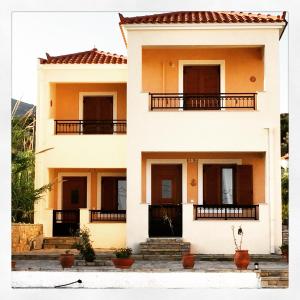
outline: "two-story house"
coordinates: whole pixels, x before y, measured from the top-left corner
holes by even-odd
[[[129,53],[126,57],[94,50],[58,56],[48,55],[39,61],[39,87],[37,111],[36,168],[36,187],[52,182],[53,190],[35,205],[35,222],[43,224],[45,237],[69,235],[80,226],[87,226],[90,230],[96,248],[131,247],[138,252],[140,243],[151,237],[179,237],[190,243],[192,253],[234,253],[231,225],[241,225],[245,233],[244,246],[251,253],[267,254],[277,252],[281,243],[280,137],[279,84],[279,41],[287,23],[284,14],[279,16],[234,12],[175,12],[127,18],[120,14],[120,28]]]

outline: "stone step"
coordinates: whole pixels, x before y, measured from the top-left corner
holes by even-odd
[[[183,242],[183,239],[181,238],[147,238],[147,243],[174,243]]]
[[[73,244],[68,244],[66,243],[60,244],[56,243],[58,244],[45,244],[43,245],[43,249],[74,249],[73,246]]]
[[[68,244],[72,244],[79,240],[78,238],[62,237],[53,237],[51,238],[44,238],[43,243],[46,244],[60,244],[64,243]]]
[[[141,246],[139,249],[142,251],[143,250],[148,250],[152,251],[156,250],[157,251],[166,249],[170,250],[179,251],[179,250],[184,251],[188,251],[190,248],[190,246],[179,246],[163,245],[158,245],[154,247]]]
[[[284,277],[262,277],[261,280],[261,287],[266,288],[286,288],[289,286],[288,282],[288,278]]]
[[[261,278],[268,277],[286,277],[287,279],[288,275],[288,271],[286,270],[261,270],[260,274]]]

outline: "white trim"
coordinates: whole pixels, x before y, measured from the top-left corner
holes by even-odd
[[[78,118],[79,120],[83,120],[83,101],[85,96],[112,96],[113,98],[113,120],[117,120],[117,92],[106,92],[100,91],[102,92],[79,92],[79,109]]]
[[[203,164],[236,164],[241,165],[242,163],[242,159],[198,159],[198,203],[199,205],[203,205]]]
[[[225,93],[226,89],[225,82],[225,60],[179,60],[178,63],[178,91],[179,93],[183,93],[183,70],[184,66],[197,65],[219,65],[220,67],[220,93]]]
[[[186,204],[187,202],[187,160],[185,159],[147,159],[146,164],[146,202],[147,204],[151,204],[151,165],[154,164],[181,164],[182,166],[182,204]]]
[[[58,175],[58,180],[57,203],[58,209],[61,210],[62,208],[62,186],[63,182],[62,178],[65,177],[87,177],[87,209],[91,208],[90,207],[91,201],[91,173],[83,172],[59,172]]]
[[[96,209],[101,209],[101,181],[102,177],[127,177],[126,174],[126,172],[120,172],[116,173],[110,172],[97,172],[97,180],[96,184],[97,188],[97,201],[96,205],[97,205]],[[127,202],[127,199],[126,200]]]

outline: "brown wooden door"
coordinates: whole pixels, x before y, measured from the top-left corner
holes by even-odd
[[[151,204],[182,204],[182,166],[173,164],[171,165],[163,164],[161,165],[152,165],[152,176],[151,176],[152,184],[151,191],[152,195]]]
[[[62,190],[63,188],[62,195],[63,196],[62,203],[62,209],[64,210],[75,209],[83,208],[87,208],[87,178],[85,177],[63,177]]]
[[[124,203],[124,199],[119,199],[126,197],[126,190],[121,192],[120,187],[124,188],[124,186],[119,184],[120,182],[125,181],[126,181],[126,177],[102,177],[101,182],[101,210],[109,210],[107,211],[118,210],[121,206],[122,208],[120,209],[126,209],[126,203]]]
[[[184,80],[183,92],[189,94],[196,94],[200,95],[202,94],[201,98],[190,95],[191,96],[186,95],[184,99],[184,108],[189,110],[196,109],[218,109],[220,106],[220,101],[218,95],[220,92],[220,66],[206,66],[184,66],[183,74]],[[203,94],[217,94],[217,96],[212,96],[206,95],[205,98]]]
[[[113,96],[97,96],[95,97],[84,97],[83,104],[83,114],[84,124],[84,134],[113,134]]]
[[[220,205],[222,204],[221,197],[221,182],[220,165],[215,164],[212,164],[208,165],[203,165],[203,204],[206,205]]]

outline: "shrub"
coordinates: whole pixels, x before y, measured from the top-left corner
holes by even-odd
[[[116,258],[129,258],[132,254],[132,249],[130,248],[120,248],[115,251]]]
[[[80,242],[77,242],[73,245],[76,249],[80,251],[80,254],[85,261],[88,262],[92,262],[94,261],[96,257],[90,238],[90,233],[88,228],[84,227],[78,231],[79,241]]]

